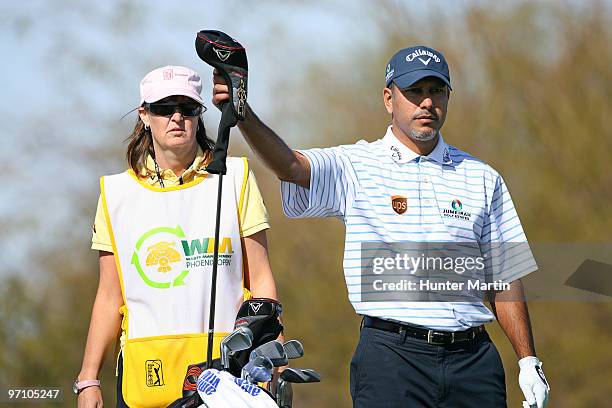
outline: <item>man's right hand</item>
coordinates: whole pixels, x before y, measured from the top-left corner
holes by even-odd
[[[229,88],[223,76],[214,68],[213,75],[213,93],[212,102],[214,106],[218,107],[222,103],[230,100]]]
[[[100,387],[96,386],[92,386],[82,390],[78,396],[78,408],[99,408],[103,407],[103,401]]]
[[[262,122],[247,104],[244,121],[238,121],[238,127],[253,150],[276,175],[280,179],[308,188],[310,183],[310,164],[307,158],[299,152],[294,151],[271,129]],[[212,104],[218,107],[222,103],[230,100],[229,88],[222,75],[215,69],[213,73],[213,91]]]

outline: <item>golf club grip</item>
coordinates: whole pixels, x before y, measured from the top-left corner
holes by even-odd
[[[230,130],[236,123],[236,119],[233,113],[231,104],[228,102],[223,102],[220,107],[222,113],[219,125],[217,140],[213,152],[213,159],[206,169],[210,174],[226,174],[227,170],[226,164],[227,152],[229,145]]]

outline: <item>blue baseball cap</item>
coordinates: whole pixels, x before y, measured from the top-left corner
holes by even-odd
[[[450,76],[448,65],[442,53],[431,48],[423,46],[413,46],[399,51],[392,57],[386,67],[386,73],[385,78],[387,88],[393,82],[401,89],[407,88],[416,82],[426,77],[433,76],[442,79],[451,89]]]

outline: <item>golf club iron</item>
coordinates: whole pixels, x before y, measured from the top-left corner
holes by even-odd
[[[252,383],[263,382],[267,382],[271,380],[272,376],[273,365],[272,361],[268,358],[263,356],[255,356],[255,358],[250,360],[243,368],[241,377],[248,380]]]
[[[260,346],[253,350],[250,355],[250,359],[253,359],[257,356],[263,356],[269,358],[272,362],[274,367],[278,367],[283,366],[288,364],[288,359],[283,348],[283,344],[276,340],[273,340]]]
[[[295,383],[307,383],[320,382],[320,374],[315,371],[311,369],[307,369],[287,368],[281,373],[280,378],[286,382]]]
[[[304,349],[302,343],[297,340],[289,340],[283,344],[283,348],[288,359],[295,359],[300,358],[304,356]]]
[[[222,340],[220,347],[221,349],[221,363],[224,369],[229,369],[229,357],[235,352],[248,349],[252,346],[253,334],[248,327],[238,327]]]
[[[276,385],[276,391],[275,393],[277,405],[281,408],[292,408],[292,398],[293,394],[292,389],[292,383],[309,383],[320,382],[320,375],[315,371],[311,369],[305,369],[287,368],[281,373]]]

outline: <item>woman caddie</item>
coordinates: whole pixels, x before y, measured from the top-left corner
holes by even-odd
[[[205,172],[212,157],[213,142],[208,138],[200,115],[205,111],[201,97],[201,80],[197,73],[185,67],[167,66],[149,72],[140,83],[140,104],[136,126],[128,139],[127,158],[129,169],[123,173],[102,177],[100,181],[101,191],[92,237],[92,248],[99,251],[100,279],[92,313],[82,367],[74,386],[80,408],[102,406],[102,397],[98,376],[106,350],[120,338],[117,366],[117,407],[164,407],[180,397],[187,365],[205,360],[214,237],[218,176]],[[223,189],[220,231],[214,357],[218,357],[220,340],[233,329],[235,316],[243,301],[251,296],[277,299],[276,289],[267,254],[266,230],[269,226],[263,201],[246,159],[228,157]]]

